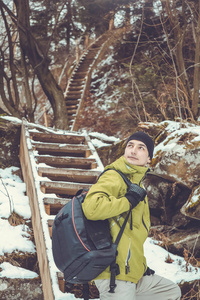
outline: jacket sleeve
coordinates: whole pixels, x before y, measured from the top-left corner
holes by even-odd
[[[91,187],[82,205],[83,210],[85,215],[87,219],[94,220],[102,220],[106,219],[122,214],[130,209],[130,205],[128,200],[124,196],[126,192],[127,188],[126,184],[119,174],[115,171],[109,170],[102,175],[99,179],[96,184]]]

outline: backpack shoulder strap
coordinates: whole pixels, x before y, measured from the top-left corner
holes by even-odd
[[[131,209],[130,209],[121,227],[116,239],[114,243],[117,247],[118,245],[124,231],[126,225],[128,221],[129,217],[131,213]]]
[[[115,287],[116,287],[115,280],[116,275],[119,274],[119,268],[117,264],[116,263],[116,257],[115,255],[115,259],[113,262],[110,266],[111,275],[110,282],[110,288],[109,292],[112,293],[114,293]],[[131,209],[130,209],[122,225],[115,241],[114,244],[116,247],[117,248],[127,223],[130,215],[131,213]],[[132,183],[126,176],[125,174],[118,170],[114,169],[108,168],[101,173],[99,177],[105,173],[105,172],[109,170],[113,170],[119,173],[121,177],[122,177],[124,181],[127,185],[128,189],[129,189]],[[117,256],[117,251],[116,254]]]
[[[120,175],[123,179],[126,184],[127,184],[128,188],[131,186],[132,182],[128,179],[124,173],[118,170],[110,168],[109,168],[105,170],[99,175],[98,179],[99,179],[101,175],[102,176],[106,171],[113,170],[117,172],[119,175],[120,173]]]
[[[114,244],[117,246],[118,246],[120,240],[124,230],[129,218],[131,211],[131,209],[130,209],[125,219],[123,225],[122,223],[122,227],[121,227],[117,237]],[[113,170],[119,173],[121,177],[122,177],[124,181],[127,185],[127,186],[129,189],[132,183],[126,176],[124,173],[118,170],[109,168],[105,170],[100,174],[100,176],[99,177],[105,173],[105,172],[109,170]]]

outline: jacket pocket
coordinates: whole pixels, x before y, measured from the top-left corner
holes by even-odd
[[[142,218],[142,223],[144,226],[148,234],[149,230],[149,229],[145,223],[144,220],[143,215]]]
[[[144,208],[144,203],[143,201],[141,202],[132,210],[132,214],[133,226],[137,228],[137,230],[140,226],[142,221],[142,219]]]

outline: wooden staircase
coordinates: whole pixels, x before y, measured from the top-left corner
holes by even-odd
[[[71,131],[75,131],[78,129],[77,126],[76,121],[79,115],[83,102],[85,98],[90,85],[91,78],[92,72],[104,55],[109,46],[110,45],[117,41],[119,37],[128,29],[123,28],[118,29],[110,30],[106,32],[102,35],[92,44],[90,46],[87,50],[82,56],[77,66],[74,71],[73,71],[67,87],[65,93],[65,101],[67,109],[70,126]]]
[[[63,276],[56,267],[53,260],[51,244],[51,236],[53,220],[58,211],[68,202],[72,199],[73,195],[81,188],[89,188],[97,179],[103,168],[103,166],[89,138],[86,133],[58,132],[40,126],[34,128],[27,122],[23,121],[21,130],[20,153],[20,160],[24,181],[26,185],[27,194],[29,198],[32,214],[32,222],[37,252],[44,297],[45,300],[57,300],[66,299],[66,293],[64,293],[64,283]]]

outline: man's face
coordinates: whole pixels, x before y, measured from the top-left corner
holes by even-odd
[[[143,142],[136,140],[132,140],[130,141],[129,141],[125,149],[125,151],[124,156],[129,163],[135,165],[142,166],[146,166],[151,161],[149,155],[148,150],[146,146]]]

